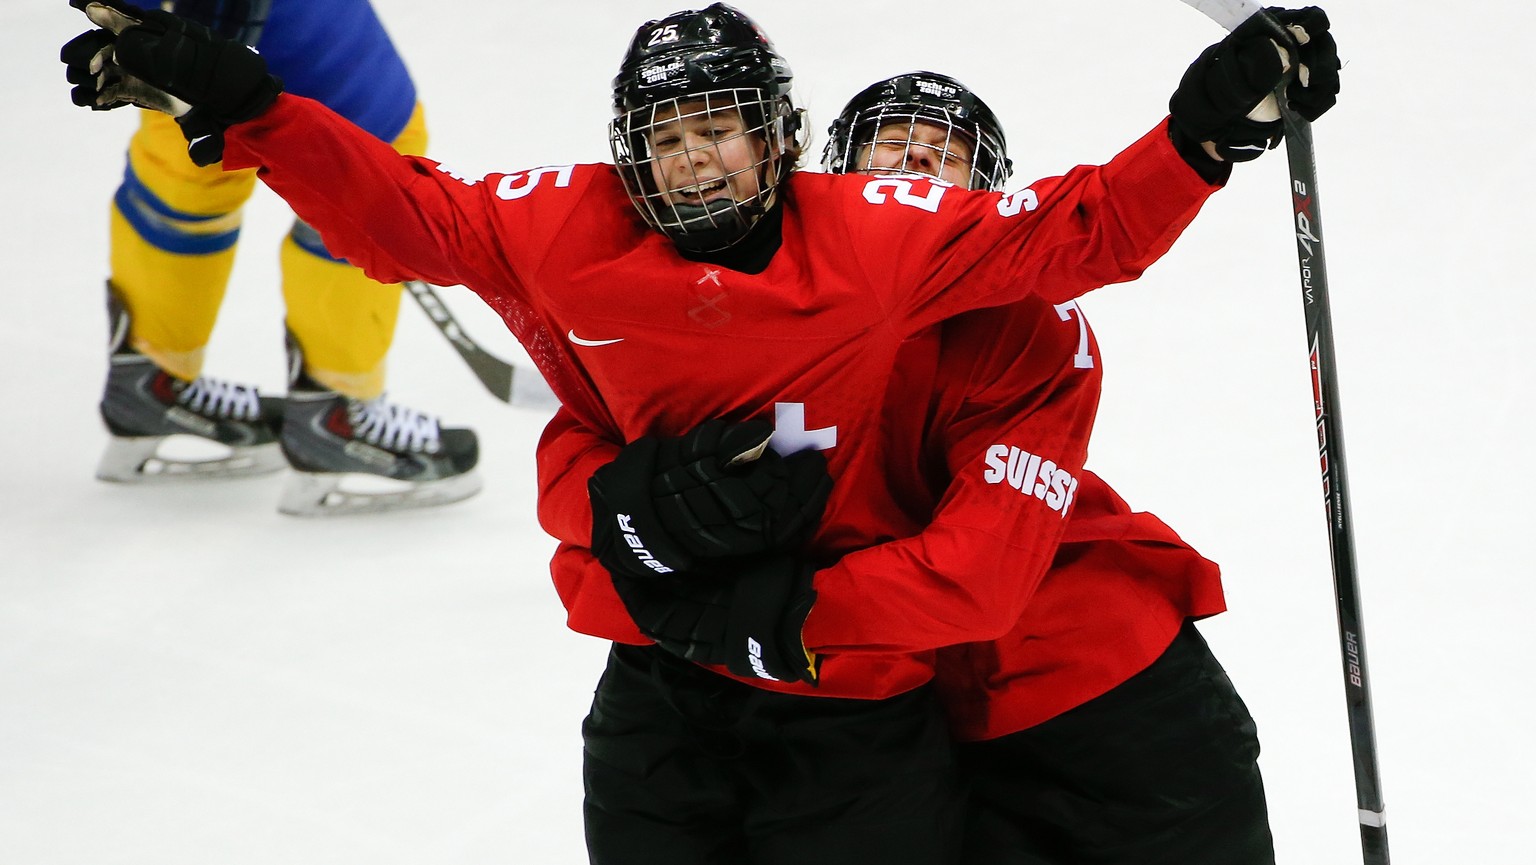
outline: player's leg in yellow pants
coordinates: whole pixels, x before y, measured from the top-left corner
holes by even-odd
[[[190,381],[201,373],[206,348],[223,299],[235,255],[242,208],[256,183],[255,171],[224,172],[217,165],[199,169],[187,158],[185,140],[173,120],[155,112],[143,112],[141,126],[130,142],[127,172],[111,207],[111,281],[131,317],[130,344],[171,374]],[[299,222],[282,244],[281,265],[288,326],[304,352],[307,374],[323,386],[360,399],[371,399],[383,391],[386,355],[393,337],[402,292],[398,286],[382,287],[355,268],[331,258],[311,229]],[[420,105],[393,144],[401,153],[424,153],[428,136]]]
[[[144,111],[140,127],[130,141],[127,170],[110,208],[111,282],[131,317],[129,344],[155,361],[165,371],[185,381],[199,377],[204,355],[227,285],[240,229],[240,212],[256,181],[254,171],[224,173],[216,166],[199,168],[186,156],[186,143],[177,124],[163,113]]]

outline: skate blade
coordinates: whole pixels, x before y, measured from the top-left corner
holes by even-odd
[[[232,447],[186,436],[156,436],[132,438],[112,436],[95,470],[97,479],[117,483],[156,483],[237,478],[271,474],[287,467],[287,462],[276,442],[254,446]]]
[[[475,471],[440,480],[421,482],[400,481],[363,474],[295,472],[285,486],[278,508],[279,512],[290,516],[311,517],[391,512],[408,509],[439,506],[469,498],[482,489],[481,479]]]

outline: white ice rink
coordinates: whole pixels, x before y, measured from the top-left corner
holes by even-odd
[[[96,115],[71,107],[57,48],[85,24],[62,0],[0,2],[0,78],[6,117],[0,185],[0,455],[0,865],[574,865],[582,862],[579,728],[606,646],[568,631],[546,567],[552,544],[534,523],[532,450],[545,416],[492,401],[408,299],[392,356],[392,397],[479,430],[487,490],[474,500],[434,511],[311,522],[276,514],[280,478],[151,489],[103,485],[91,477],[106,436],[95,411],[105,370],[106,213],[134,121],[132,110]],[[1532,346],[1532,51],[1527,4],[1332,1],[1328,6],[1346,63],[1342,104],[1315,129],[1390,844],[1397,864],[1530,862],[1533,568]],[[1239,169],[1171,254],[1138,281],[1084,299],[1104,350],[1107,383],[1090,467],[1224,566],[1230,611],[1202,626],[1259,721],[1279,860],[1287,865],[1361,861],[1284,159],[1278,152]],[[1005,121],[1019,185],[1081,162],[1102,162],[1158,121],[1183,69],[1220,30],[1176,0],[979,0],[966,4],[740,0],[790,59],[817,138],[847,97],[873,79],[920,67],[950,72],[980,91]],[[635,25],[675,10],[671,2],[378,1],[428,104],[434,156],[470,173],[606,158],[607,87]],[[289,217],[264,188],[249,206],[240,259],[209,357],[208,373],[283,391],[276,247]],[[471,334],[505,357],[521,357],[515,341],[472,295],[453,289],[446,297]]]

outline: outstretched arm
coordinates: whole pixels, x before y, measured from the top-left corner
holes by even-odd
[[[504,290],[515,291],[517,284],[490,213],[498,177],[474,182],[451,176],[430,160],[407,157],[313,101],[281,93],[281,85],[255,51],[193,22],[158,9],[144,9],[116,0],[71,0],[99,27],[71,40],[61,51],[76,104],[103,111],[132,104],[171,115],[183,129],[193,161],[205,166],[223,160],[226,168],[259,168],[262,178],[292,205],[297,214],[319,230],[331,252],[360,266],[372,277],[386,284],[414,279],[443,284],[494,282]]]
[[[923,178],[874,177],[844,186],[845,208],[866,211],[849,219],[850,250],[876,285],[887,285],[890,306],[911,332],[969,310],[1011,302],[1031,293],[1062,303],[1101,286],[1132,280],[1166,253],[1212,193],[1229,178],[1232,163],[1257,157],[1280,139],[1278,113],[1263,111],[1286,75],[1296,73],[1284,94],[1290,106],[1312,120],[1332,107],[1339,89],[1339,59],[1326,16],[1312,8],[1274,13],[1295,37],[1282,46],[1256,24],[1246,24],[1203,52],[1188,69],[1169,100],[1170,116],[1102,166],[1081,166],[1010,193],[966,193]]]

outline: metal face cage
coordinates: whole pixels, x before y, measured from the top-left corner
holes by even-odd
[[[754,88],[728,88],[663,99],[617,115],[610,125],[610,149],[629,196],[644,220],[685,249],[702,253],[727,248],[742,239],[775,202],[779,184],[792,166],[797,116],[787,100]]]

